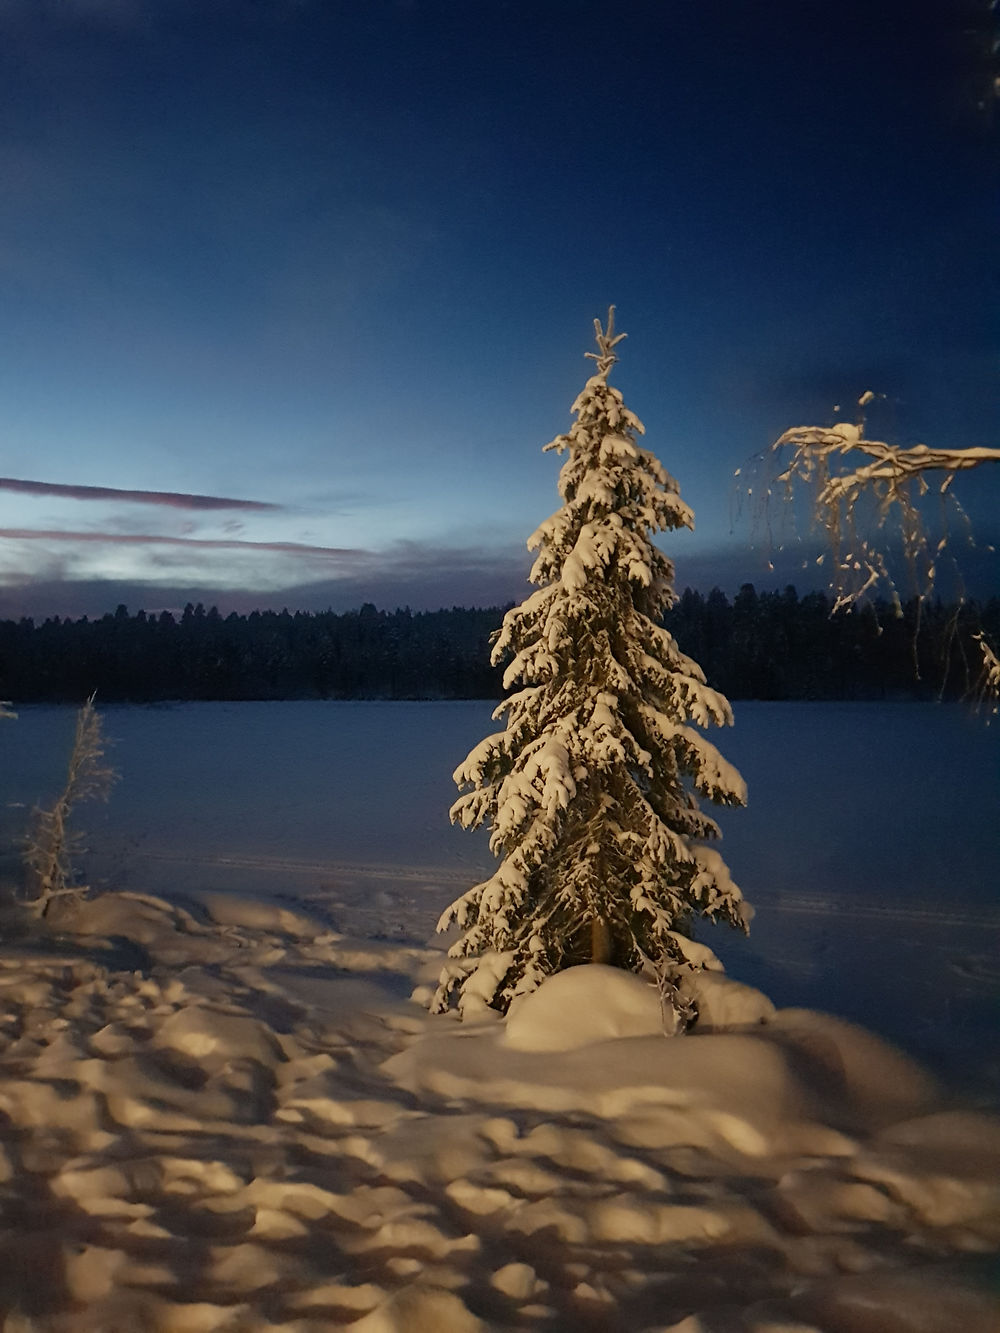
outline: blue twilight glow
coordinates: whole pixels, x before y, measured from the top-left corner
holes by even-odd
[[[629,339],[614,377],[697,516],[698,532],[666,540],[681,585],[817,583],[792,560],[771,574],[746,522],[731,530],[732,472],[789,425],[830,419],[869,386],[888,393],[878,425],[901,443],[997,444],[1000,331],[996,253],[996,139],[962,16],[946,4],[671,3],[666,0],[363,0],[0,0],[0,475],[35,486],[0,486],[0,615],[99,614],[122,602],[151,610],[199,599],[226,608],[484,604],[522,596],[528,534],[555,506],[557,461],[539,449],[570,424],[569,407],[587,372],[592,318],[614,301]],[[962,492],[974,521],[996,528],[1000,479],[980,476]]]

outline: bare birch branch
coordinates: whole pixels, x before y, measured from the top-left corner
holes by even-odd
[[[35,810],[35,824],[25,854],[25,860],[35,893],[27,905],[40,917],[45,917],[54,898],[68,896],[85,897],[89,886],[75,883],[74,860],[84,849],[82,836],[69,828],[69,818],[79,801],[90,799],[106,800],[118,774],[102,761],[106,750],[101,721],[92,695],[78,711],[73,745],[68,766],[66,786],[51,808]]]
[[[830,546],[829,583],[835,598],[835,611],[856,603],[882,584],[899,610],[899,597],[888,563],[884,544],[860,529],[861,502],[872,501],[871,530],[877,533],[897,524],[903,552],[918,599],[922,602],[934,593],[940,560],[947,554],[950,538],[946,514],[943,533],[935,542],[928,533],[921,506],[924,497],[934,492],[966,522],[962,509],[950,493],[953,480],[960,473],[1000,461],[1000,447],[932,448],[922,443],[909,449],[865,437],[863,415],[857,424],[843,422],[830,426],[798,426],[783,433],[768,452],[783,461],[777,477],[790,500],[801,484],[812,490],[812,516],[816,527],[826,535]],[[987,695],[1000,692],[1000,667],[992,647],[980,636]],[[869,390],[858,400],[861,412],[874,397]]]

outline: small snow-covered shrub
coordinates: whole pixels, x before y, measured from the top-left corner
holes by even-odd
[[[704,844],[720,835],[716,823],[699,809],[699,796],[728,806],[745,803],[744,780],[701,733],[704,726],[732,724],[731,708],[662,626],[663,612],[675,601],[673,565],[651,541],[654,532],[694,526],[676,482],[638,441],[645,429],[606,379],[617,358],[612,309],[606,331],[596,320],[596,370],[573,405],[576,423],[545,448],[568,454],[558,481],[564,504],[528,540],[537,557],[529,579],[538,589],[506,615],[494,643],[493,662],[509,660],[503,685],[514,691],[493,714],[506,728],[482,741],[455,772],[455,782],[467,790],[452,808],[452,820],[469,829],[487,823],[500,864],[495,873],[449,906],[438,929],[461,928],[431,1005],[436,1010],[491,1007],[501,1011],[560,969],[588,962],[656,973],[666,1002],[682,1018],[692,1009],[677,990],[675,972],[686,961],[682,942],[697,915],[747,929],[750,913],[718,852]]]
[[[106,800],[117,775],[112,768],[102,763],[105,747],[101,721],[92,695],[78,712],[73,746],[68,766],[66,784],[60,796],[49,809],[36,809],[34,826],[24,855],[34,896],[27,905],[42,918],[46,915],[54,899],[67,896],[83,898],[88,888],[76,882],[73,860],[83,849],[82,835],[69,827],[70,816],[78,803],[89,798]]]

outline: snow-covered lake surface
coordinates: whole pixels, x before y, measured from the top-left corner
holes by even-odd
[[[494,727],[489,703],[290,702],[184,704],[103,709],[110,757],[123,776],[105,815],[89,820],[102,836],[150,854],[169,851],[199,859],[239,854],[291,863],[321,862],[460,870],[489,864],[485,843],[449,826],[447,811],[456,794],[450,774],[474,743]],[[749,783],[749,809],[723,815],[726,856],[751,897],[759,890],[915,900],[941,904],[995,903],[1000,851],[1000,730],[960,706],[740,703],[734,728],[711,733],[726,756],[738,765]],[[73,726],[73,709],[33,707],[3,733],[2,802],[43,800],[57,789]]]
[[[596,967],[560,974],[504,1021],[465,1024],[430,1014],[406,997],[432,986],[442,959],[431,930],[442,907],[492,863],[483,839],[449,828],[450,772],[490,726],[487,704],[283,704],[107,709],[106,725],[122,780],[107,807],[81,808],[97,895],[77,908],[61,901],[38,928],[6,909],[0,934],[0,1325],[9,1333],[318,1333],[349,1325],[361,1333],[481,1333],[536,1329],[562,1333],[995,1333],[1000,1324],[1000,1124],[998,1092],[1000,733],[955,708],[743,704],[720,746],[749,780],[751,808],[724,814],[726,858],[758,913],[749,940],[705,931],[729,973],[696,972],[691,982],[730,1007],[682,1038],[665,1038],[657,994],[638,978]],[[0,796],[4,842],[22,830],[29,805],[55,795],[72,735],[73,710],[36,708],[4,726]],[[872,1034],[888,1035],[931,1064],[931,1074]]]
[[[745,703],[736,706],[736,725],[712,737],[749,783],[748,809],[720,812],[724,857],[758,914],[749,941],[710,928],[706,936],[731,967],[783,1003],[827,1007],[903,1042],[921,1054],[971,1067],[997,1063],[990,1037],[1000,990],[1000,729],[960,706]],[[171,895],[203,890],[290,897],[324,908],[337,926],[354,934],[425,941],[444,906],[492,864],[484,835],[450,827],[447,811],[456,794],[450,773],[491,726],[489,703],[289,702],[113,707],[103,710],[110,757],[122,775],[108,805],[82,809],[98,883]],[[5,759],[0,777],[5,839],[16,833],[30,803],[53,798],[71,739],[73,709],[36,707],[4,730]]]

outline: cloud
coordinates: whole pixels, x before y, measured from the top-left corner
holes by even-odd
[[[432,610],[455,606],[501,606],[521,601],[531,589],[526,579],[533,559],[520,544],[491,550],[442,546],[406,541],[372,555],[367,563],[332,579],[310,580],[266,593],[266,603],[252,600],[262,595],[252,590],[240,591],[232,609],[251,610],[260,605],[317,611],[329,608],[341,611],[354,609],[368,601],[387,611],[408,605],[413,610]]]
[[[315,552],[323,557],[323,564],[295,582],[280,578],[280,566],[268,582],[256,564],[244,570],[238,584],[207,564],[193,577],[189,566],[180,572],[167,557],[171,549],[200,543],[177,539],[166,547],[159,576],[96,577],[81,567],[74,578],[71,567],[53,554],[35,576],[0,586],[0,619],[100,616],[122,605],[149,613],[179,609],[189,602],[218,607],[223,614],[257,610],[350,611],[367,602],[389,611],[406,606],[417,612],[455,606],[500,607],[523,600],[531,589],[526,579],[532,559],[521,545],[512,544],[490,550],[402,541],[383,551],[340,550],[287,543],[218,543],[300,555]],[[816,563],[822,548],[812,540],[789,542],[783,550],[749,549],[743,542],[682,556],[676,551],[676,586],[679,593],[689,586],[706,594],[717,586],[731,599],[744,583],[752,583],[760,593],[793,584],[801,595],[826,588],[826,567]],[[997,557],[986,551],[957,551],[969,595],[987,598],[997,587]],[[907,595],[905,577],[899,587]]]
[[[189,583],[196,588],[280,588],[289,582],[292,569],[301,577],[338,578],[366,568],[373,556],[366,549],[327,546],[288,540],[252,541],[234,537],[204,537],[149,533],[12,528],[0,528],[0,585],[13,590],[18,614],[34,614],[33,589],[44,584],[62,583],[72,604],[74,589],[79,583],[126,582],[155,589],[166,583]]]
[[[258,566],[243,569],[238,584],[208,566],[200,579],[178,571],[167,557],[171,547],[187,544],[178,539],[167,547],[159,576],[100,579],[81,569],[76,576],[53,561],[33,579],[0,589],[0,618],[101,615],[121,604],[146,611],[183,607],[188,601],[218,607],[224,614],[257,610],[349,611],[369,601],[385,611],[408,605],[414,611],[456,606],[503,606],[523,600],[530,590],[527,579],[532,557],[517,543],[490,550],[402,541],[383,551],[342,551],[328,574],[316,565],[306,577],[293,581],[276,577],[262,580]],[[716,585],[732,598],[743,583],[753,583],[759,591],[777,589],[793,582],[801,593],[825,587],[825,573],[814,561],[820,547],[794,543],[783,552],[753,551],[742,545],[677,557],[677,590],[693,587],[707,594]],[[294,555],[330,550],[286,544],[247,543],[251,548],[287,550]]]
[[[282,506],[269,502],[183,493],[123,489],[110,487],[53,483],[0,477],[0,489],[23,494],[84,500],[95,500],[150,504],[190,510],[218,510],[279,511]]]
[[[291,542],[258,542],[235,538],[211,539],[154,534],[93,532],[52,529],[47,530],[0,528],[0,539],[53,541],[75,543],[103,543],[111,545],[164,545],[191,548],[227,550],[247,550],[303,556],[325,556],[339,558],[365,557],[368,553],[359,548],[338,548]]]
[[[415,611],[455,606],[498,607],[522,601],[530,590],[527,578],[532,559],[523,546],[513,544],[491,550],[402,541],[383,551],[342,550],[285,543],[197,542],[176,538],[166,540],[163,560],[146,563],[161,566],[159,576],[93,577],[93,571],[80,566],[75,577],[70,566],[53,558],[32,578],[0,587],[0,618],[102,615],[122,604],[149,612],[183,607],[188,601],[216,607],[224,614],[257,610],[349,611],[369,602],[386,611],[406,606]],[[795,583],[801,593],[824,587],[824,572],[814,562],[819,549],[804,545],[769,554],[740,545],[677,558],[677,591],[689,586],[706,593],[718,585],[731,598],[743,583],[752,582],[760,592]],[[219,568],[208,565],[194,578],[188,565],[181,573],[169,557],[173,549],[201,545],[229,546],[309,556],[313,551],[324,557],[323,564],[296,582],[280,578],[280,566],[271,579],[261,578],[258,565],[241,570],[237,585]],[[66,539],[102,540],[98,534],[66,534]]]
[[[161,577],[95,578],[89,570],[74,578],[65,565],[52,560],[36,577],[0,585],[0,619],[100,616],[122,604],[149,612],[182,607],[189,601],[217,607],[224,613],[271,609],[348,611],[370,601],[384,610],[407,606],[416,611],[455,606],[499,606],[523,599],[530,589],[526,579],[531,559],[522,547],[511,547],[492,552],[406,542],[382,552],[346,551],[330,575],[264,586],[247,570],[239,587],[224,578],[195,578],[167,567]],[[297,547],[294,543],[249,544],[257,549],[290,548],[292,555],[310,551],[327,552],[332,548]]]

